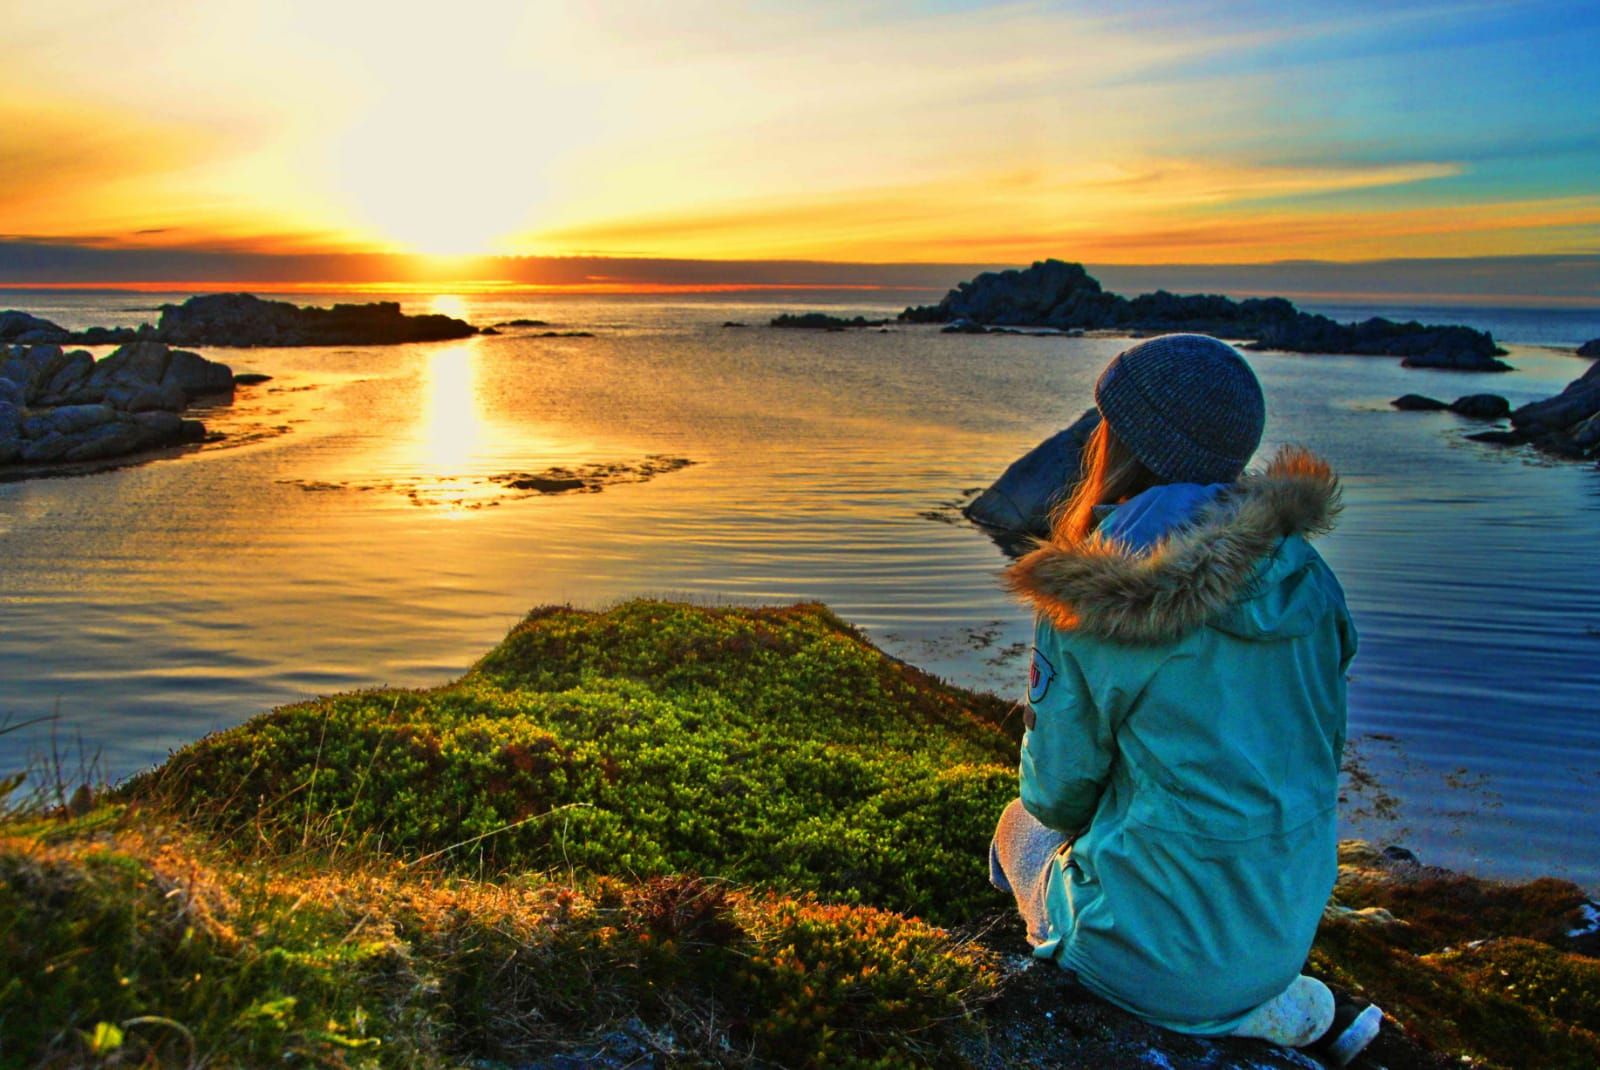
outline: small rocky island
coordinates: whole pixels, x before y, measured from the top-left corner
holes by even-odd
[[[858,315],[852,318],[840,317],[818,312],[792,314],[781,314],[771,319],[769,326],[776,328],[823,330],[842,330],[881,327],[890,321],[884,319],[870,320],[863,316]]]
[[[1548,456],[1569,460],[1600,458],[1600,363],[1596,363],[1583,375],[1569,383],[1560,394],[1513,409],[1505,398],[1491,394],[1470,395],[1449,403],[1422,395],[1408,394],[1393,400],[1390,405],[1401,411],[1448,411],[1476,419],[1498,420],[1509,416],[1511,428],[1480,431],[1466,436],[1475,441],[1507,446],[1528,445]]]
[[[0,346],[0,481],[47,473],[55,466],[102,461],[203,440],[207,432],[201,422],[179,415],[201,398],[231,398],[235,381],[230,367],[155,340],[128,343],[98,362],[87,350],[66,351],[54,344]]]
[[[241,347],[283,347],[373,345],[458,339],[480,333],[476,326],[441,314],[405,315],[397,302],[338,304],[325,308],[268,300],[244,293],[223,293],[195,296],[179,304],[162,304],[158,323],[132,327],[92,327],[83,331],[72,331],[28,313],[14,311],[0,312],[0,342],[62,344],[118,344],[135,341],[153,341],[171,344]]]
[[[1510,413],[1511,432],[1484,432],[1470,437],[1477,440],[1500,444],[1531,444],[1543,453],[1567,459],[1579,460],[1600,457],[1600,363],[1595,363],[1583,375],[1573,381],[1558,395],[1519,407]]]
[[[1310,353],[1399,356],[1405,366],[1471,371],[1508,371],[1511,367],[1496,358],[1503,354],[1489,333],[1462,326],[1398,323],[1377,316],[1360,323],[1341,324],[1325,316],[1302,312],[1284,297],[1254,298],[1238,301],[1219,295],[1176,295],[1163,290],[1130,298],[1107,292],[1080,264],[1051,259],[1037,262],[1027,269],[984,273],[950,291],[938,304],[904,309],[899,318],[910,323],[943,323],[949,332],[988,333],[996,328],[1050,328],[1058,330],[1104,330],[1140,333],[1191,332],[1249,342],[1245,348]]]

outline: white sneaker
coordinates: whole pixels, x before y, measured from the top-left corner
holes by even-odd
[[[1334,1024],[1335,1002],[1333,994],[1322,981],[1300,974],[1283,992],[1255,1008],[1229,1035],[1256,1038],[1287,1047],[1304,1047],[1323,1037]]]
[[[1324,1035],[1312,1044],[1311,1048],[1337,1067],[1345,1067],[1378,1036],[1384,1015],[1381,1009],[1373,1004],[1362,1005],[1356,1002],[1340,999],[1336,1008],[1335,1019]]]

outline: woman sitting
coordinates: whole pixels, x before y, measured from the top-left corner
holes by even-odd
[[[1084,452],[1083,478],[1057,516],[1051,537],[1009,569],[1007,583],[1037,613],[1017,799],[1002,814],[991,851],[991,879],[1015,897],[1037,957],[1054,959],[1092,992],[1157,1024],[1188,1033],[1258,1037],[1291,1046],[1317,1045],[1342,1066],[1376,1035],[1381,1010],[1336,1005],[1326,985],[1300,974],[1336,875],[1336,802],[1346,719],[1345,673],[1358,644],[1340,584],[1307,539],[1330,529],[1340,507],[1338,482],[1326,464],[1304,451],[1285,449],[1259,474],[1244,474],[1263,432],[1266,406],[1256,376],[1235,349],[1207,336],[1169,335],[1142,342],[1113,359],[1095,386],[1101,421]]]

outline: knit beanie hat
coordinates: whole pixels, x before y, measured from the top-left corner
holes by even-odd
[[[1101,414],[1112,431],[1147,468],[1168,481],[1206,484],[1232,482],[1240,475],[1259,444],[1265,423],[1264,395],[1252,369],[1232,346],[1202,334],[1168,334],[1141,342],[1116,356],[1102,373],[1095,387],[1095,400]]]

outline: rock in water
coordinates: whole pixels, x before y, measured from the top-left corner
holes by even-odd
[[[242,292],[196,296],[179,305],[163,305],[154,337],[173,344],[240,346],[287,346],[383,344],[463,338],[476,334],[477,329],[461,320],[439,314],[414,316],[402,315],[398,302],[380,302],[362,305],[340,304],[330,308],[302,307],[285,302],[269,301]]]
[[[30,410],[29,414],[22,423],[22,431],[25,438],[42,438],[52,433],[71,435],[115,420],[116,412],[110,406],[103,404],[89,404]]]
[[[771,319],[769,326],[779,328],[836,330],[882,326],[887,320],[871,320],[859,315],[852,318],[839,317],[819,312],[809,312],[797,314],[781,314]]]
[[[226,365],[208,360],[195,353],[174,349],[160,381],[163,387],[175,387],[191,398],[232,393],[235,379],[230,368]]]
[[[1492,353],[1479,348],[1470,336],[1478,334],[1468,328],[1448,327],[1444,328],[1424,328],[1428,335],[1421,335],[1413,343],[1422,352],[1412,352],[1401,361],[1403,367],[1482,372],[1504,372],[1513,370],[1512,366],[1495,358]]]
[[[1491,430],[1471,434],[1464,436],[1469,440],[1482,442],[1497,445],[1522,445],[1529,441],[1529,437],[1516,431]]]
[[[899,318],[911,322],[949,322],[965,320],[974,326],[998,325],[1104,328],[1120,326],[1127,317],[1126,299],[1104,292],[1098,282],[1081,265],[1052,259],[1035,263],[1028,269],[983,273],[951,290],[938,305],[906,309]]]
[[[42,438],[30,439],[21,443],[20,460],[26,463],[47,463],[61,460],[74,444],[73,440],[60,432],[51,432]]]
[[[1570,383],[1559,395],[1519,407],[1510,414],[1511,423],[1521,438],[1530,441],[1542,452],[1566,459],[1585,459],[1600,449],[1600,428],[1595,423],[1600,414],[1600,363],[1595,363],[1584,375]]]
[[[163,342],[140,341],[125,344],[97,363],[77,393],[103,399],[119,388],[136,391],[147,388],[163,390],[169,398],[180,392],[184,399],[178,408],[199,397],[232,393],[233,377],[230,367],[185,350],[174,350]]]
[[[1504,397],[1493,394],[1475,394],[1458,398],[1448,406],[1449,410],[1460,415],[1481,419],[1501,419],[1510,413],[1510,404]]]
[[[1513,426],[1534,430],[1560,430],[1586,419],[1600,409],[1600,363],[1596,363],[1583,376],[1569,383],[1560,395],[1522,406],[1511,413]]]
[[[41,372],[38,382],[38,402],[44,404],[67,404],[79,400],[76,395],[92,373],[96,361],[86,350],[75,350],[63,354],[49,363]]]
[[[0,399],[0,465],[11,463],[19,457],[22,447],[22,439],[21,426],[24,418],[20,406],[8,400]],[[9,382],[0,379],[0,383]]]
[[[59,344],[71,341],[71,332],[50,321],[16,310],[0,311],[0,342],[31,344],[50,343]]]
[[[1070,426],[1047,439],[1009,466],[999,479],[963,510],[964,515],[983,526],[1018,537],[1049,535],[1049,511],[1068,494],[1077,481],[1083,447],[1099,422],[1099,413],[1092,407]]]
[[[52,344],[17,345],[0,348],[0,379],[12,381],[24,404],[33,404],[38,400],[40,382],[46,369],[63,354],[60,346]]]
[[[1585,450],[1593,450],[1600,446],[1600,411],[1575,425],[1569,432],[1575,444]]]
[[[130,419],[113,421],[77,437],[62,458],[69,462],[97,461],[125,455],[157,445],[152,436],[140,425]]]
[[[143,384],[118,385],[108,390],[105,395],[105,401],[120,411],[134,413],[155,411],[180,412],[188,405],[188,397],[180,387],[171,383],[159,385]]]
[[[303,307],[240,293],[200,295],[179,304],[163,304],[158,325],[143,324],[138,329],[94,327],[74,332],[21,311],[0,312],[0,343],[55,344],[77,343],[94,345],[162,342],[185,345],[263,346],[353,345],[382,344],[462,338],[478,333],[469,323],[442,315],[403,315],[397,302],[336,305],[330,308]]]
[[[126,344],[96,363],[88,379],[87,388],[103,392],[119,385],[151,385],[160,383],[170,361],[171,351],[165,343],[143,341]]]
[[[19,461],[30,464],[95,462],[164,447],[200,441],[206,433],[202,424],[177,415],[196,397],[232,394],[233,376],[229,367],[155,341],[143,340],[127,343],[98,363],[85,351],[64,352],[55,343],[0,348],[0,465]]]
[[[1251,339],[1249,348],[1314,353],[1400,356],[1410,366],[1486,371],[1510,370],[1496,358],[1501,352],[1489,334],[1466,327],[1397,323],[1381,318],[1348,324],[1300,311],[1284,298],[1255,298],[1238,301],[1219,295],[1175,295],[1162,290],[1130,299],[1106,292],[1080,264],[1045,259],[1026,269],[983,273],[951,290],[938,305],[906,308],[899,316],[903,321],[949,323],[966,320],[975,334],[988,325],[1069,329],[1112,329],[1128,332],[1197,332],[1228,339]]]
[[[1436,399],[1416,394],[1406,394],[1390,402],[1391,406],[1402,411],[1434,411],[1443,410],[1448,407],[1445,403]]]

